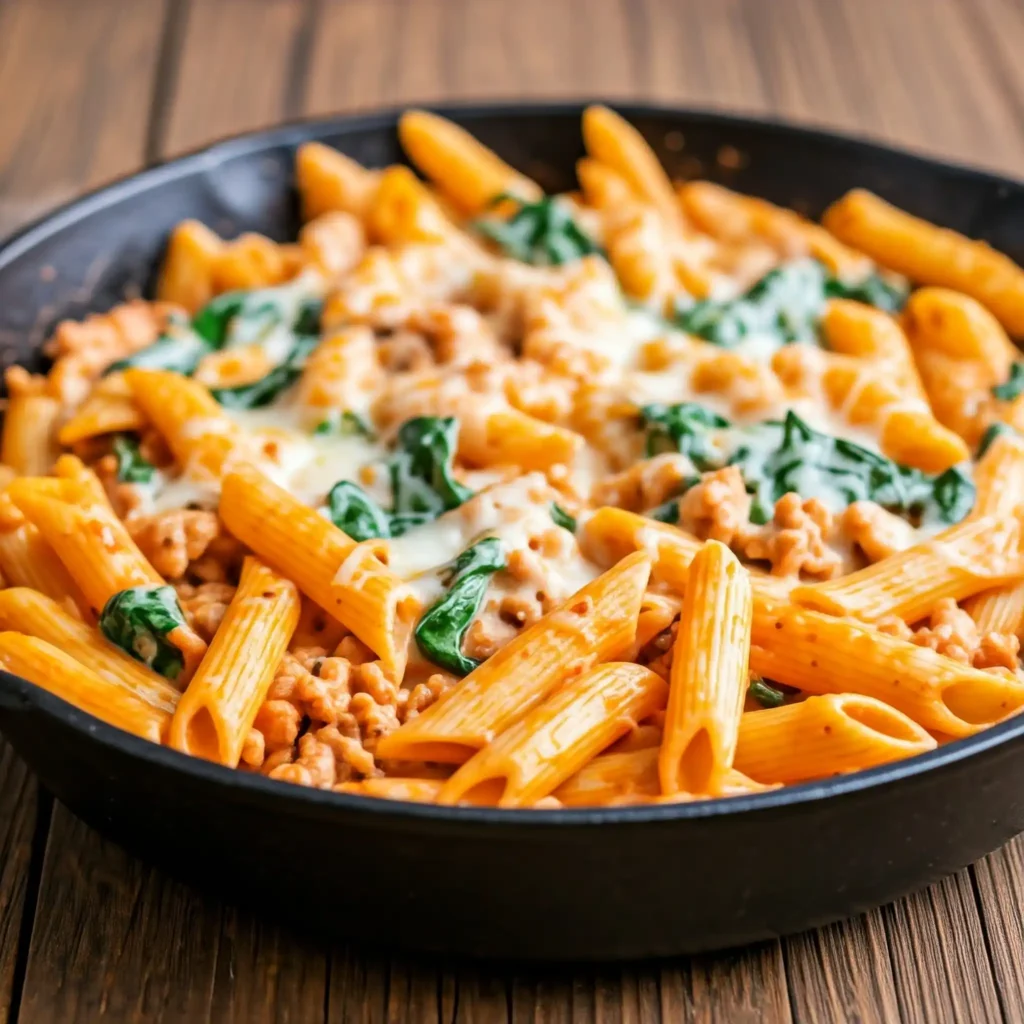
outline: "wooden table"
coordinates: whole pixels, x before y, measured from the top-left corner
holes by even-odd
[[[93,185],[222,135],[300,115],[455,98],[582,96],[629,97],[764,112],[861,131],[908,146],[1017,173],[1024,161],[1024,13],[1015,0],[0,0],[0,233]],[[1024,845],[1019,841],[927,891],[849,922],[723,955],[626,967],[543,970],[487,968],[320,945],[191,891],[124,854],[54,803],[0,740],[0,1024],[111,1021],[235,1022],[626,1021],[1024,1021]]]

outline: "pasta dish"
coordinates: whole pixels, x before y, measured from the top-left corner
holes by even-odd
[[[411,164],[370,169],[315,141],[298,147],[295,172],[303,225],[295,243],[247,233],[228,241],[194,220],[172,231],[153,300],[136,299],[54,329],[45,376],[10,367],[0,458],[0,665],[113,726],[196,757],[292,783],[373,797],[515,808],[654,803],[720,798],[857,771],[915,755],[1000,722],[1024,708],[1018,637],[1024,622],[1024,358],[1010,338],[1024,336],[1024,271],[992,248],[909,215],[862,189],[837,199],[820,222],[705,180],[672,182],[643,137],[610,109],[586,109],[577,191],[551,196],[451,121],[419,110],[404,114],[398,131]]]

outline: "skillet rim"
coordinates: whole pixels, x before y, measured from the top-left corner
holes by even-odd
[[[111,726],[19,676],[0,669],[0,710],[17,714],[35,710],[53,718],[90,740],[215,786],[241,789],[276,800],[297,800],[314,809],[337,807],[386,819],[413,818],[462,825],[580,826],[645,824],[711,818],[794,807],[857,793],[944,769],[1024,736],[1024,713],[924,754],[859,772],[748,795],[673,804],[547,809],[543,810],[445,806],[342,793],[291,784],[192,757]],[[225,161],[332,133],[392,130],[409,104],[328,117],[314,116],[290,120],[272,127],[228,135],[174,157],[115,178],[42,214],[0,241],[0,270],[77,220],[116,205],[124,199],[195,170],[212,170]],[[525,102],[509,100],[423,104],[420,108],[463,119],[578,114],[589,104],[604,103],[627,117],[676,117],[699,123],[725,125],[739,132],[752,129],[832,144],[864,154],[891,157],[997,188],[1024,191],[1024,182],[975,165],[942,159],[858,133],[831,130],[780,118],[666,104],[638,103],[599,98]]]

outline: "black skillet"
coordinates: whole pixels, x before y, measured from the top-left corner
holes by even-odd
[[[868,772],[754,796],[687,805],[533,812],[420,806],[315,791],[213,766],[124,735],[10,674],[0,673],[0,729],[50,790],[84,820],[141,856],[224,896],[344,937],[415,949],[538,960],[631,958],[709,950],[799,930],[863,911],[960,869],[1024,829],[1024,716],[916,759]],[[26,230],[0,250],[0,359],[41,367],[40,343],[57,319],[104,309],[149,287],[169,231],[183,217],[199,218],[224,236],[251,229],[281,240],[293,239],[298,226],[291,159],[297,143],[317,138],[374,167],[400,160],[395,112],[299,124],[248,135],[128,178],[71,204]],[[850,187],[864,186],[918,215],[984,239],[1024,262],[1024,188],[1018,183],[817,131],[721,115],[631,106],[622,111],[646,135],[673,175],[702,175],[815,215]],[[552,191],[573,187],[573,164],[581,154],[579,104],[454,107],[445,112]]]

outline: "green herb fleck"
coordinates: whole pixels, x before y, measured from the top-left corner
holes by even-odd
[[[141,455],[138,440],[124,434],[115,436],[113,443],[113,451],[117,459],[117,478],[120,482],[145,484],[152,481],[155,471],[155,467]]]
[[[774,708],[784,705],[785,697],[783,692],[770,685],[758,676],[750,682],[748,693],[765,708]]]
[[[460,676],[466,675],[478,666],[479,662],[464,655],[461,648],[465,635],[478,612],[491,578],[497,572],[505,568],[505,555],[498,538],[487,538],[478,542],[459,555],[448,571],[448,592],[423,615],[415,630],[415,639],[423,655],[435,664]]]
[[[574,219],[569,204],[558,197],[546,196],[535,202],[526,202],[504,192],[492,201],[491,207],[507,202],[517,204],[517,210],[508,219],[492,216],[477,220],[474,225],[477,232],[500,246],[506,255],[523,262],[541,266],[555,266],[570,262],[591,254],[600,254],[600,248],[579,226]]]
[[[356,412],[348,411],[334,412],[318,424],[311,432],[315,435],[359,436],[371,441],[375,439],[376,435],[373,427],[368,420]]]
[[[825,284],[825,295],[830,298],[843,298],[861,302],[889,313],[899,312],[905,304],[910,291],[906,285],[893,283],[875,272],[857,282],[848,284],[834,277],[829,277]]]
[[[979,443],[976,454],[976,459],[981,459],[994,442],[997,437],[1005,435],[1016,435],[1017,431],[1008,424],[1001,422],[993,422],[986,430]]]
[[[1004,401],[1012,401],[1024,392],[1024,362],[1017,361],[1011,365],[1009,375],[1006,381],[991,388],[991,392],[995,398]]]
[[[570,532],[575,534],[577,527],[577,520],[556,502],[552,502],[550,506],[550,514],[552,519],[557,526]]]
[[[167,637],[176,629],[188,627],[173,587],[163,585],[133,587],[114,594],[105,604],[99,618],[99,629],[109,641],[162,676],[172,680],[177,679],[185,665],[182,653]]]

